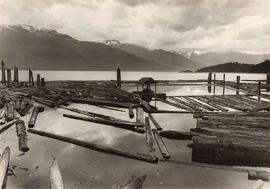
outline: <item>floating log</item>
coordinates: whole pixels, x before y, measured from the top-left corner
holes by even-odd
[[[154,146],[153,147],[154,143],[153,134],[152,135],[151,127],[149,122],[149,118],[147,117],[145,117],[145,121],[146,135],[145,134],[146,138],[146,143],[150,152],[151,152],[155,151]]]
[[[232,171],[239,172],[248,173],[248,179],[253,180],[262,179],[260,180],[266,181],[270,181],[270,173],[266,171],[255,170],[243,168],[234,167],[230,166],[224,166],[201,163],[193,162],[188,162],[176,160],[161,159],[160,161],[162,162],[166,162],[179,164],[184,165],[197,166],[197,167],[215,169],[219,170]],[[253,177],[250,175],[254,175]]]
[[[8,168],[10,160],[10,148],[8,147],[6,147],[3,152],[0,160],[0,188],[2,189],[6,188],[6,184]]]
[[[121,188],[123,189],[141,189],[144,182],[147,176],[148,175],[143,175],[141,176],[132,176],[130,180]]]
[[[168,159],[170,158],[170,156],[168,151],[166,147],[164,142],[160,136],[157,130],[156,129],[152,129],[152,131],[154,135],[155,140],[159,149],[161,153],[163,158]]]
[[[204,109],[204,111],[213,111],[216,110],[212,107],[205,104],[201,103],[200,102],[195,100],[190,97],[185,97],[186,100],[195,106],[200,107],[202,109]]]
[[[50,188],[53,189],[64,189],[64,186],[62,176],[57,162],[54,156],[52,162],[50,165]]]
[[[170,101],[158,98],[156,99],[164,103],[175,107],[178,108],[185,110],[188,110],[184,112],[191,111],[196,112],[194,110],[189,107],[184,106],[184,105],[179,103],[174,100],[174,98],[170,97],[168,98],[173,98],[171,99],[177,103],[170,102]],[[152,112],[154,111],[150,112],[153,113],[157,111]]]
[[[103,119],[91,117],[80,116],[68,114],[63,114],[64,117],[66,117],[74,119],[80,120],[97,123],[110,126],[114,126],[115,127],[124,129],[129,130],[135,132],[143,133],[146,132],[142,129],[139,129],[144,127],[141,123],[137,123],[133,122],[123,121],[113,120]]]
[[[33,128],[35,125],[36,120],[39,113],[44,111],[44,107],[38,106],[39,107],[34,107],[32,111],[32,113],[29,121],[28,122],[28,126],[29,128]]]
[[[0,134],[8,129],[15,123],[16,123],[17,120],[14,120],[10,121],[2,125],[1,124],[0,130]]]
[[[175,140],[191,140],[193,136],[190,132],[184,132],[169,130],[165,130],[167,131],[161,131],[160,130],[159,135],[162,137]]]
[[[51,138],[62,141],[66,142],[83,147],[89,149],[96,151],[110,154],[133,159],[139,160],[151,163],[157,163],[158,161],[157,157],[149,155],[146,155],[138,153],[133,153],[129,152],[116,148],[114,148],[106,146],[80,140],[68,137],[58,135],[42,131],[40,131],[32,129],[28,129],[28,132],[31,133],[46,137]]]
[[[19,141],[19,149],[20,151],[25,152],[29,151],[29,146],[28,148],[27,141],[28,141],[26,129],[24,121],[20,120],[17,120],[16,125],[16,131]]]
[[[183,100],[178,97],[178,98],[173,97],[169,97],[170,99],[174,101],[180,105],[183,105],[189,108],[189,110],[194,111],[202,112],[203,110],[203,109],[194,104],[187,102]]]
[[[53,101],[42,98],[37,97],[33,96],[32,98],[37,102],[43,105],[45,105],[51,108],[54,108],[56,106],[54,102]]]
[[[159,124],[150,113],[149,115],[148,115],[150,119],[158,131],[159,131],[163,130],[161,126]]]

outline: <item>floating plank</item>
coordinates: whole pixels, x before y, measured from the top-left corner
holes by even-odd
[[[58,135],[47,132],[32,129],[28,129],[28,132],[31,133],[50,138],[62,141],[76,145],[92,150],[96,151],[110,154],[133,159],[139,160],[151,163],[157,163],[158,161],[157,157],[149,155],[146,155],[138,153],[133,153],[125,151],[121,149],[109,147],[107,146],[84,141],[73,138]]]
[[[164,142],[160,136],[157,130],[156,129],[152,129],[152,131],[154,135],[155,140],[160,151],[163,158],[168,159],[170,158],[170,155],[166,147]]]
[[[52,162],[50,165],[50,188],[53,189],[64,189],[64,186],[62,176],[57,162],[54,156]]]
[[[6,188],[7,173],[10,160],[10,148],[8,147],[6,147],[3,152],[0,160],[0,185],[1,189]]]

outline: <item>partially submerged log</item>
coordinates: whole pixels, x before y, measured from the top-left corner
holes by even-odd
[[[25,152],[29,151],[29,148],[27,143],[28,139],[27,136],[26,127],[24,121],[19,119],[18,121],[17,119],[16,126],[16,132],[18,137],[19,143],[18,141],[19,146],[19,150],[23,152]]]
[[[142,133],[146,132],[142,129],[145,126],[140,123],[133,122],[123,121],[114,120],[102,119],[91,117],[82,116],[67,114],[63,114],[64,117],[68,117],[68,118],[80,120],[97,123],[105,125],[113,126],[115,127],[124,129],[129,130],[135,132]]]
[[[28,126],[29,128],[33,128],[35,125],[35,123],[37,119],[37,117],[39,113],[44,111],[44,107],[38,106],[33,108],[31,116],[29,121],[28,122]]]
[[[53,189],[64,189],[64,186],[62,176],[57,162],[54,156],[53,159],[50,165],[50,188]]]
[[[130,180],[121,188],[123,189],[138,189],[142,188],[142,186],[147,176],[148,175],[143,175],[139,176],[132,176]]]
[[[6,188],[7,173],[10,160],[10,148],[8,147],[6,147],[3,152],[0,160],[0,187],[1,189]]]
[[[175,140],[191,140],[193,136],[190,132],[184,132],[169,130],[165,130],[167,131],[161,131],[160,130],[159,135],[162,137]]]
[[[160,136],[157,130],[156,129],[152,129],[152,131],[154,135],[155,140],[160,151],[163,158],[168,159],[170,158],[170,155],[166,147],[164,142]]]
[[[101,145],[90,142],[88,142],[72,138],[58,135],[42,131],[40,131],[32,129],[28,129],[28,132],[31,133],[46,137],[51,138],[69,143],[73,144],[89,149],[96,151],[110,154],[133,159],[139,160],[151,163],[157,163],[158,161],[157,157],[149,155],[146,155],[138,153],[133,153],[129,152],[116,148],[109,147],[104,145]]]

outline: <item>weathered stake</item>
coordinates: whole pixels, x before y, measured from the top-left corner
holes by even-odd
[[[97,144],[76,139],[68,137],[58,135],[42,131],[40,131],[32,129],[28,129],[28,132],[31,133],[46,137],[51,138],[62,141],[66,142],[83,147],[89,149],[96,151],[110,154],[128,158],[134,159],[151,163],[157,163],[158,161],[157,157],[149,155],[146,155],[138,153],[133,153],[129,152],[116,148],[109,147],[102,145]]]
[[[216,84],[216,74],[214,74],[214,78],[213,85],[214,83],[213,90],[213,92],[215,96]]]
[[[226,76],[224,72],[223,77],[223,93],[221,94],[225,95],[225,88],[226,82],[225,78]]]
[[[121,88],[121,71],[119,67],[117,69],[117,87]]]
[[[28,122],[28,126],[29,128],[33,128],[35,125],[35,123],[37,119],[37,117],[39,113],[44,111],[44,107],[38,106],[39,107],[35,107],[33,108],[31,116]]]
[[[212,87],[211,85],[212,83],[212,72],[209,72],[208,77],[208,92],[211,93],[212,89],[211,91]]]
[[[2,82],[3,84],[6,83],[6,79],[5,70],[5,64],[2,60],[1,62],[1,66],[2,76]]]
[[[240,84],[240,76],[237,76],[236,81],[236,94],[239,94]]]

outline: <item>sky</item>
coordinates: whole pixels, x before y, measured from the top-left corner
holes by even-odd
[[[6,25],[23,24],[41,28],[53,29],[61,33],[65,33],[79,40],[86,41],[96,41],[101,42],[107,39],[115,39],[127,43],[134,43],[152,49],[164,49],[173,51],[188,50],[213,51],[235,51],[253,53],[257,54],[264,53],[270,53],[270,0],[90,0],[0,0],[0,25]]]

